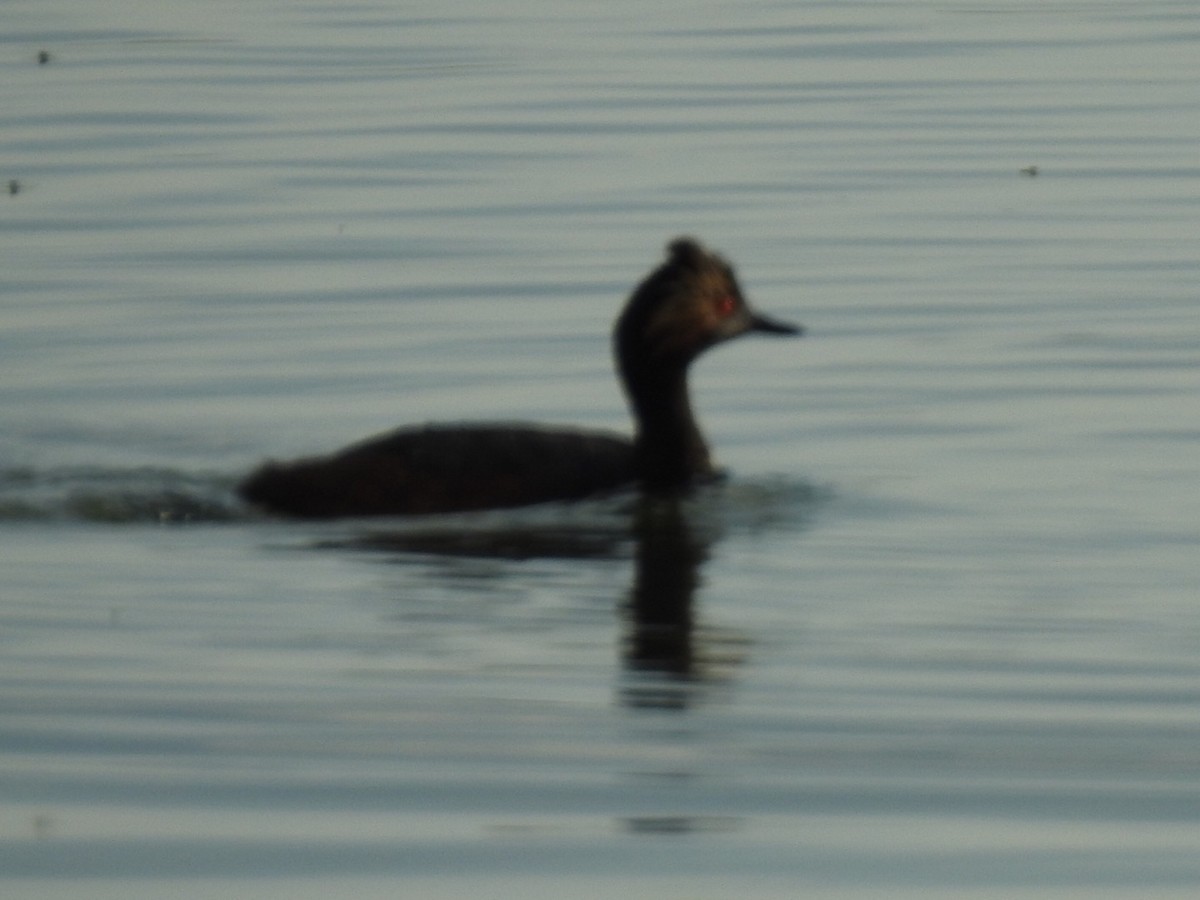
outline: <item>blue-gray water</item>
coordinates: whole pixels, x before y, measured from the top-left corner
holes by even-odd
[[[209,897],[1195,897],[1200,876],[1200,9],[1188,2],[489,3],[17,2],[0,12],[0,414],[0,888],[6,898]],[[232,501],[230,484],[260,458],[323,451],[399,423],[430,419],[513,418],[627,428],[608,358],[608,328],[624,296],[676,233],[694,233],[730,255],[758,307],[809,327],[802,341],[744,340],[705,357],[694,372],[695,402],[730,483],[675,510],[617,501],[410,523],[292,525],[251,518]]]

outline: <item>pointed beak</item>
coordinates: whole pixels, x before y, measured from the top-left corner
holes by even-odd
[[[752,313],[748,330],[773,334],[786,335],[801,335],[805,332],[803,326],[784,322],[756,313]]]

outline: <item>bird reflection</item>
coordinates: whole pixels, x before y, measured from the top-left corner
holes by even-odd
[[[742,661],[743,639],[699,624],[695,596],[702,581],[701,572],[721,536],[719,505],[694,502],[694,498],[643,496],[624,505],[566,521],[454,520],[436,527],[406,525],[391,531],[374,531],[325,542],[320,546],[399,554],[398,561],[414,557],[463,558],[522,561],[532,559],[633,560],[632,583],[615,597],[622,615],[621,663],[625,674],[619,689],[619,702],[632,708],[687,709],[699,691],[725,680]]]
[[[648,500],[639,507],[634,523],[635,545],[635,569],[627,605],[625,667],[634,672],[651,672],[677,679],[690,680],[695,674],[697,656],[695,647],[694,594],[700,582],[699,570],[710,554],[707,544],[697,538],[687,522],[679,500],[669,499],[657,501]],[[635,691],[634,702],[651,699]]]

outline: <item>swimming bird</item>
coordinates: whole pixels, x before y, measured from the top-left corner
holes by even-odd
[[[799,336],[803,328],[758,314],[747,305],[731,264],[692,237],[679,237],[667,246],[667,258],[636,287],[616,322],[613,338],[616,367],[635,421],[633,438],[610,432],[503,423],[459,423],[410,426],[372,437],[330,455],[280,463],[268,461],[237,487],[241,498],[271,513],[304,518],[421,514],[522,506],[552,501],[569,501],[636,486],[649,493],[676,493],[719,476],[691,408],[687,379],[690,364],[708,348],[750,332]]]

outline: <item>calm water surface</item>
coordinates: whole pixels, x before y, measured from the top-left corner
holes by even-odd
[[[5,897],[497,897],[1193,897],[1200,886],[1200,262],[1200,10],[1185,2],[627,3],[201,3],[81,4],[8,2],[0,42],[0,313],[0,879]],[[647,506],[627,497],[569,507],[403,522],[296,525],[256,519],[234,503],[229,486],[261,457],[324,451],[395,424],[437,418],[513,418],[628,427],[608,357],[608,328],[626,293],[676,233],[694,233],[732,256],[759,307],[809,326],[803,341],[744,341],[712,353],[695,370],[695,403],[731,482],[678,506]]]

